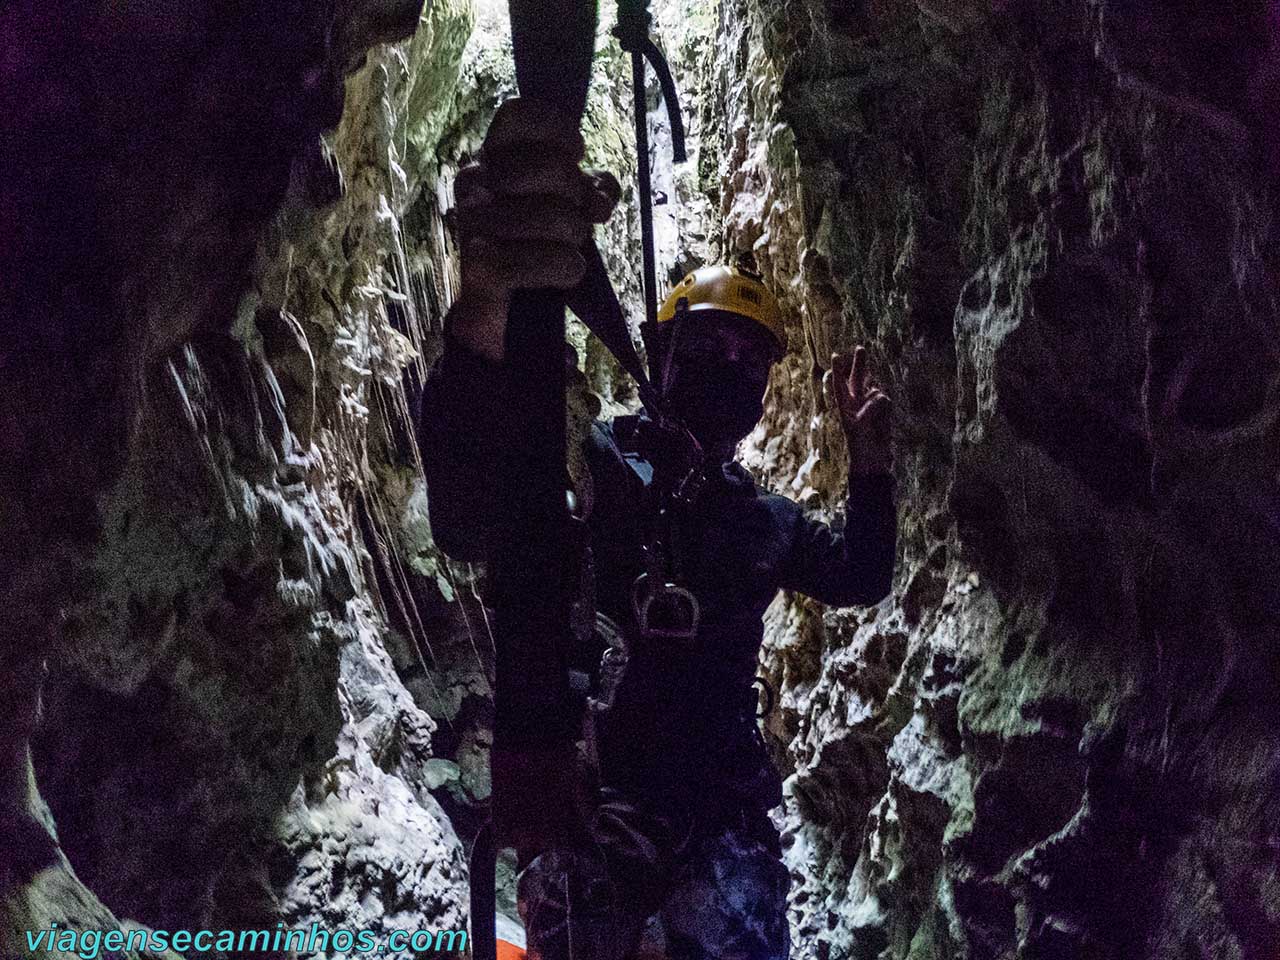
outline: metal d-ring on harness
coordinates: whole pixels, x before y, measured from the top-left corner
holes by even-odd
[[[690,642],[696,638],[702,615],[697,599],[683,583],[684,579],[676,537],[675,514],[693,507],[705,482],[705,456],[701,446],[685,425],[659,411],[655,424],[656,435],[651,442],[664,445],[666,449],[655,466],[653,480],[644,491],[645,511],[649,524],[647,541],[643,549],[644,570],[632,584],[632,609],[639,634],[648,639],[663,639]],[[687,302],[683,297],[677,304],[676,315],[672,321],[674,335],[683,328]],[[674,342],[668,346],[662,365],[669,361]],[[659,381],[666,381],[665,368]]]
[[[644,553],[644,570],[632,584],[632,611],[641,637],[690,642],[696,635],[701,617],[697,600],[683,584],[674,542],[674,511],[695,501],[702,482],[703,455],[701,447],[683,424],[666,412],[659,393],[638,357],[623,315],[597,252],[581,286],[570,293],[569,304],[637,382],[639,395],[654,425],[653,441],[680,451],[680,455],[663,457],[664,467],[655,466],[654,480],[645,493],[651,527]],[[620,0],[614,35],[631,58],[640,213],[646,329],[652,329],[656,322],[657,300],[645,75],[646,60],[657,76],[670,122],[674,161],[686,161],[684,130],[674,81],[665,57],[649,37],[650,16],[646,0]],[[682,327],[679,316],[672,321],[674,330]]]
[[[640,635],[648,639],[691,641],[696,638],[701,614],[697,598],[684,585],[672,511],[678,503],[683,503],[679,493],[691,485],[701,486],[700,471],[695,469],[687,475],[677,491],[667,492],[650,488],[645,491],[650,522],[648,542],[643,549],[645,570],[633,581],[631,598],[633,615]]]

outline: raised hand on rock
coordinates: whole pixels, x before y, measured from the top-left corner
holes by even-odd
[[[889,472],[892,461],[890,441],[891,401],[869,374],[866,349],[860,345],[854,351],[832,355],[834,397],[843,430],[848,443],[850,476],[861,476]]]

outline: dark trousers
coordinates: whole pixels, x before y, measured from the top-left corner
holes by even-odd
[[[764,809],[748,804],[717,810],[698,809],[674,799],[648,799],[605,788],[593,820],[596,855],[583,857],[550,850],[532,861],[519,877],[519,907],[527,929],[529,960],[621,960],[634,954],[643,932],[660,936],[669,960],[787,960],[790,942],[786,910],[789,875],[782,863],[778,834]]]

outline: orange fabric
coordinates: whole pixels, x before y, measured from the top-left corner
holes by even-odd
[[[526,956],[526,950],[499,938],[497,941],[497,960],[525,960]]]

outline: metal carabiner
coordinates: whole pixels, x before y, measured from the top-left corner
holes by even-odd
[[[651,580],[648,573],[641,573],[632,584],[632,608],[640,634],[647,638],[657,638],[690,641],[696,637],[700,621],[700,608],[697,600],[688,589],[670,581]]]

